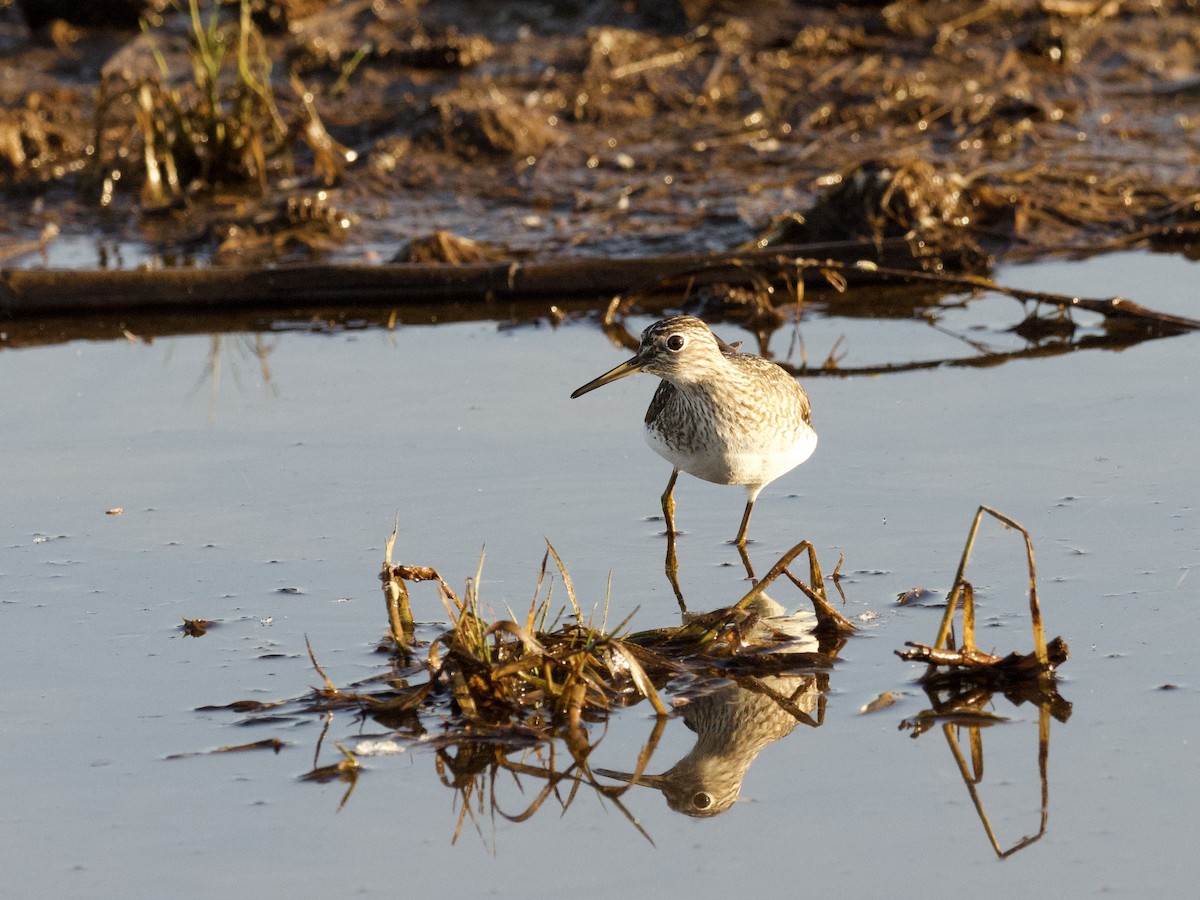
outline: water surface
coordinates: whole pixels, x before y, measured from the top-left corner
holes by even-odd
[[[563,557],[585,602],[600,603],[612,573],[612,614],[646,628],[677,621],[676,603],[663,576],[658,497],[670,472],[639,435],[654,380],[634,377],[572,402],[569,391],[625,358],[590,322],[500,328],[491,321],[420,327],[70,343],[1,353],[0,440],[7,473],[0,524],[0,752],[6,799],[0,810],[0,859],[13,897],[388,896],[422,890],[452,896],[660,894],[667,897],[772,891],[918,896],[937,879],[969,886],[974,896],[1183,896],[1191,887],[1184,860],[1200,837],[1192,766],[1200,733],[1194,640],[1198,622],[1193,568],[1200,560],[1196,335],[972,369],[940,368],[876,377],[806,378],[821,443],[809,463],[765,489],[755,510],[750,554],[761,572],[797,540],[811,539],[827,569],[844,553],[846,613],[862,625],[830,676],[824,723],[768,745],[747,772],[739,803],[710,820],[681,817],[648,787],[624,796],[653,845],[618,812],[585,792],[562,817],[548,806],[521,825],[482,810],[452,846],[457,795],[439,783],[428,748],[373,758],[340,812],[345,785],[305,783],[323,721],[304,717],[248,727],[231,711],[196,711],[207,705],[298,696],[317,681],[303,647],[307,635],[332,681],[345,685],[383,670],[374,644],[386,629],[376,575],[394,513],[400,512],[399,559],[435,567],[459,586],[487,548],[482,595],[497,613],[527,606],[548,537]],[[897,606],[896,595],[913,587],[948,588],[976,505],[994,505],[1033,532],[1047,628],[1073,648],[1059,687],[1072,715],[1050,727],[1047,827],[1043,838],[999,863],[939,728],[915,739],[899,725],[929,705],[914,681],[921,669],[892,655],[906,640],[932,641],[941,612],[935,605]],[[801,329],[810,357],[823,356],[844,333],[850,366],[971,355],[962,336],[1019,349],[1019,305],[988,296],[942,313],[940,323],[807,317]],[[1196,265],[1177,257],[1126,255],[1001,270],[1003,283],[1083,295],[1124,294],[1148,306],[1197,317]],[[743,494],[682,477],[677,492],[682,587],[693,609],[730,604],[746,587],[733,547]],[[986,768],[979,793],[1003,847],[1039,830],[1037,708],[996,699],[993,710],[1009,720],[984,731]],[[985,525],[970,573],[979,592],[983,641],[1000,652],[1029,649],[1022,544],[993,523]],[[617,717],[593,764],[626,771],[654,721],[645,703]],[[660,772],[688,751],[696,737],[675,717],[649,769]],[[168,756],[269,738],[287,741],[285,749],[168,760]],[[331,744],[384,729],[338,718],[318,762],[337,761]],[[201,640],[181,636],[182,616],[219,621]],[[445,617],[432,591],[414,593],[419,619]],[[896,706],[865,716],[858,710],[885,690],[901,694]],[[529,802],[506,785],[500,797],[509,813]],[[775,599],[798,606],[800,595],[781,588]],[[771,347],[786,354],[786,330]],[[722,325],[727,341],[748,337]]]

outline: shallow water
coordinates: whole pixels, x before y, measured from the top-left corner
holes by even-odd
[[[1200,726],[1193,634],[1199,625],[1192,567],[1200,562],[1196,335],[976,369],[942,368],[876,377],[806,379],[821,443],[809,463],[765,489],[755,510],[750,553],[760,572],[802,537],[813,541],[827,570],[845,553],[846,613],[862,625],[831,674],[824,722],[768,745],[747,772],[739,803],[713,819],[674,814],[654,790],[636,787],[623,797],[653,846],[613,807],[584,792],[562,817],[548,805],[523,824],[481,810],[452,846],[458,810],[424,746],[372,759],[340,812],[346,785],[305,783],[323,722],[301,716],[253,726],[208,705],[299,696],[317,681],[303,648],[306,635],[332,681],[343,686],[383,670],[374,644],[386,629],[376,575],[394,513],[400,511],[399,560],[436,567],[456,586],[474,570],[486,543],[482,599],[499,613],[528,604],[548,537],[588,603],[601,601],[612,572],[612,615],[645,628],[677,621],[676,604],[663,574],[658,499],[669,471],[639,436],[652,379],[631,378],[572,402],[569,391],[626,357],[587,322],[499,329],[494,322],[303,334],[231,335],[67,344],[1,353],[0,441],[7,470],[0,541],[0,754],[6,784],[0,812],[0,864],[13,897],[381,896],[418,890],[454,896],[659,894],[666,897],[793,889],[863,895],[925,896],[935,879],[969,887],[974,896],[1184,896],[1200,791],[1191,773]],[[934,604],[898,607],[895,596],[917,585],[943,592],[951,583],[971,518],[980,502],[999,508],[1032,531],[1047,630],[1072,646],[1059,688],[1072,714],[1050,728],[1046,835],[999,863],[939,727],[914,740],[899,724],[929,706],[913,666],[892,655],[906,641],[932,641],[942,612]],[[1001,270],[1002,283],[1093,296],[1120,293],[1154,308],[1197,317],[1196,263],[1135,253]],[[681,583],[692,609],[727,605],[746,589],[731,538],[742,510],[742,492],[682,478],[677,489]],[[1037,708],[996,698],[991,708],[1009,721],[984,730],[985,770],[979,793],[1002,848],[1039,829]],[[822,356],[845,333],[849,366],[971,354],[963,341],[925,323],[809,317],[802,327],[810,357]],[[1021,541],[986,522],[969,574],[979,590],[982,646],[1028,651]],[[960,335],[1016,348],[1020,306],[999,296],[943,311],[939,325]],[[644,703],[618,716],[592,764],[627,772],[654,719]],[[649,767],[657,773],[688,752],[696,737],[675,717]],[[387,732],[337,718],[318,762],[336,762],[333,744]],[[288,742],[282,751],[167,757],[272,737]],[[432,591],[414,591],[418,617],[431,623],[445,616]],[[504,810],[514,814],[530,803],[538,786],[500,791]],[[201,640],[181,636],[181,616],[219,621]],[[858,710],[885,690],[902,694],[896,706],[864,716]],[[803,598],[783,587],[771,595],[794,607]]]

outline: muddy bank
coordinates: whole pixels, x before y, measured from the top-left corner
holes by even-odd
[[[180,10],[150,4],[147,32],[54,20],[31,32],[14,4],[1,10],[0,183],[5,265],[38,265],[65,236],[82,235],[145,248],[154,265],[254,265],[304,260],[387,262],[406,243],[440,229],[492,244],[518,259],[554,255],[623,256],[726,250],[752,240],[785,211],[810,212],[800,240],[869,239],[923,231],[952,232],[993,257],[1138,243],[1190,246],[1197,230],[1197,47],[1200,31],[1194,3],[898,3],[821,6],[778,3],[462,3],[268,2]],[[100,250],[84,267],[120,264]],[[914,164],[926,179],[910,190]]]

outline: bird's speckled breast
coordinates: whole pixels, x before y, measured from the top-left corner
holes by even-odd
[[[649,446],[675,466],[696,477],[719,484],[764,485],[808,459],[816,448],[817,437],[809,422],[808,398],[796,381],[776,366],[751,355],[740,354],[730,358],[733,368],[729,376],[712,383],[677,385],[662,381],[646,414],[645,436]]]

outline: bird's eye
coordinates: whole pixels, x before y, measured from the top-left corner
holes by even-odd
[[[693,795],[693,804],[694,808],[700,811],[706,810],[711,807],[713,803],[713,796],[707,792],[701,791]]]
[[[677,334],[672,334],[666,341],[666,347],[671,351],[676,352],[680,351],[684,347],[686,342],[684,336]]]

